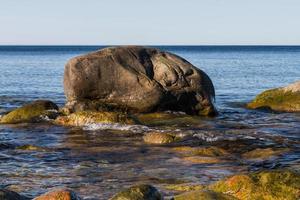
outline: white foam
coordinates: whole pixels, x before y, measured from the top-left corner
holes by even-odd
[[[113,130],[130,131],[136,133],[140,133],[145,132],[150,130],[150,128],[146,126],[138,125],[128,125],[116,123],[93,123],[83,126],[84,131],[85,130],[109,130],[107,129]]]

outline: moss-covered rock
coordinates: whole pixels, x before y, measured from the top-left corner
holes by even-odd
[[[276,171],[265,171],[248,174],[235,175],[224,180],[222,180],[211,185],[208,188],[216,192],[218,192],[231,195],[241,200],[249,200],[247,199],[256,200],[294,200],[299,199],[300,195],[300,175],[296,172],[280,170]]]
[[[232,196],[226,194],[218,193],[213,191],[205,190],[198,190],[200,191],[195,191],[184,193],[180,195],[175,196],[174,199],[175,200],[236,200],[236,198]]]
[[[82,126],[93,123],[116,123],[129,124],[133,124],[135,123],[133,119],[131,117],[124,113],[120,112],[99,112],[85,111],[81,111],[83,112],[78,112],[65,116],[61,116],[56,119],[54,123],[67,126]]]
[[[79,196],[78,197],[74,191],[67,189],[58,189],[46,193],[33,199],[34,200],[81,200],[81,198]]]
[[[300,112],[300,81],[297,82],[292,84],[285,87],[272,89],[270,90],[265,91],[260,94],[251,102],[247,104],[247,107],[251,109],[255,109],[266,108],[271,109],[275,111],[296,112]]]
[[[280,148],[276,149],[272,148],[258,148],[244,153],[242,156],[245,159],[267,159],[272,157],[281,155],[289,151],[289,149],[287,148]]]
[[[174,142],[180,140],[180,137],[175,137],[177,136],[170,133],[160,132],[147,132],[143,137],[144,142],[151,144],[166,144]]]
[[[5,189],[0,189],[0,200],[28,200],[30,199],[17,193],[16,192]]]
[[[11,124],[29,122],[38,122],[47,118],[53,119],[53,118],[57,117],[58,113],[58,106],[54,103],[50,101],[44,100],[38,100],[26,105],[25,105],[10,112],[2,117],[0,122],[3,123],[7,124]]]
[[[118,193],[109,200],[161,200],[163,199],[161,195],[158,190],[154,187],[150,185],[146,185],[142,184],[143,185],[139,185],[133,186]]]

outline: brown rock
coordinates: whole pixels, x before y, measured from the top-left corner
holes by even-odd
[[[64,83],[64,88],[67,99],[66,107],[72,112],[76,111],[93,110],[114,110],[119,109],[131,112],[150,112],[168,110],[183,111],[189,114],[202,115],[213,115],[217,113],[212,102],[215,94],[213,85],[211,80],[205,73],[182,58],[171,53],[163,52],[153,48],[148,48],[133,46],[126,46],[124,47],[117,47],[107,48],[71,59],[65,66]]]
[[[76,195],[72,190],[66,189],[58,189],[46,193],[42,195],[35,198],[33,199],[36,200],[81,200],[81,198]]]

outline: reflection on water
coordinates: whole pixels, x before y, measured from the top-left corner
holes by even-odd
[[[299,170],[300,164],[300,115],[295,113],[274,113],[248,110],[244,108],[245,103],[251,99],[262,90],[287,84],[300,78],[300,48],[250,48],[198,47],[162,47],[184,57],[207,72],[215,84],[217,105],[221,115],[215,118],[206,118],[182,116],[175,119],[161,120],[154,120],[147,126],[124,126],[116,124],[92,124],[82,128],[67,128],[42,124],[0,125],[0,186],[12,189],[28,196],[33,197],[57,186],[65,186],[73,189],[85,199],[106,199],[124,187],[141,182],[155,185],[167,196],[174,193],[165,189],[164,185],[170,183],[190,182],[195,183],[209,183],[231,174],[241,172],[287,167]],[[64,104],[64,98],[62,86],[62,79],[64,64],[70,57],[98,48],[94,47],[80,48],[72,47],[56,48],[10,49],[6,50],[0,47],[0,115],[15,107],[39,98],[52,100],[60,105]],[[179,146],[202,147],[218,147],[224,149],[228,154],[220,158],[222,162],[208,163],[194,162],[191,157],[187,158],[173,149]],[[184,140],[173,144],[163,145],[148,145],[143,142],[142,135],[149,130],[170,131],[187,136]],[[285,149],[284,153],[264,159],[245,159],[244,154],[255,149]]]

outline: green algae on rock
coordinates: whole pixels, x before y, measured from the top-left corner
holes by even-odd
[[[271,109],[275,111],[292,112],[300,112],[300,81],[299,81],[285,87],[277,88],[265,91],[260,94],[251,102],[247,104],[247,107],[251,109],[257,109],[266,108]]]
[[[273,171],[265,171],[247,174],[235,175],[225,179],[217,182],[207,187],[216,192],[218,192],[231,195],[241,200],[249,200],[247,199],[256,200],[283,200],[281,199],[290,200],[294,200],[299,198],[300,194],[300,174],[292,171],[284,170],[277,170]]]
[[[87,111],[83,111],[81,112],[76,112],[66,116],[62,116],[58,117],[55,121],[56,124],[68,126],[82,126],[93,123],[115,123],[130,124],[134,124],[134,120],[131,117],[124,113],[120,112],[99,112]]]
[[[38,122],[43,120],[46,118],[53,119],[57,117],[58,113],[58,106],[54,103],[50,101],[46,100],[38,100],[31,103],[25,105],[10,112],[2,117],[0,123],[9,124],[21,123],[30,122]]]
[[[140,185],[136,185],[122,191],[118,193],[109,200],[162,200],[163,198],[162,196],[156,188],[150,185],[142,184]]]
[[[236,200],[236,198],[232,196],[229,195],[216,192],[207,190],[199,190],[197,191],[187,192],[176,196],[175,195],[174,200]]]
[[[0,200],[28,200],[30,199],[17,193],[16,192],[5,189],[0,189]]]

